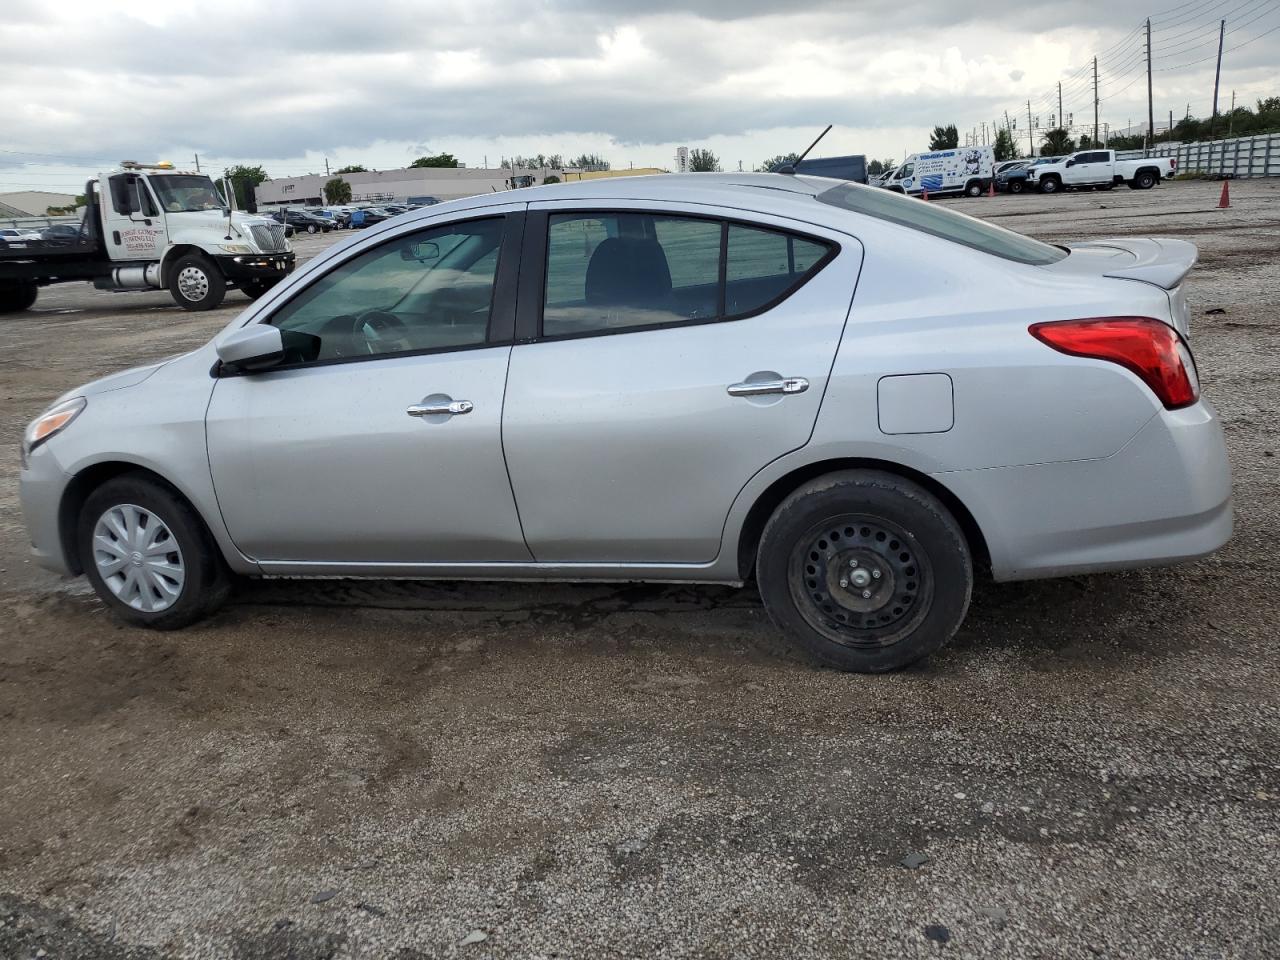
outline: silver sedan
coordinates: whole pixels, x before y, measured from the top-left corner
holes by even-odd
[[[1230,480],[1221,427],[1198,385],[1182,286],[1196,250],[1180,240],[1115,240],[1059,248],[924,202],[837,181],[786,175],[691,175],[593,181],[463,199],[405,214],[333,247],[259,299],[204,348],[70,390],[30,426],[23,440],[22,503],[37,560],[64,575],[86,575],[106,605],[132,625],[174,629],[211,614],[227,595],[234,575],[743,582],[753,577],[777,626],[822,663],[859,672],[897,669],[944,645],[963,621],[976,575],[1012,580],[1175,562],[1214,552],[1231,534]]]

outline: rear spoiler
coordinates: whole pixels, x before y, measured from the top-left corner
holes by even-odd
[[[1137,280],[1147,282],[1168,290],[1176,288],[1187,275],[1197,260],[1198,252],[1194,244],[1186,241],[1166,238],[1121,238],[1080,243],[1072,246],[1112,249],[1116,249],[1129,253],[1135,258],[1129,266],[1108,268],[1103,275],[1112,278]]]

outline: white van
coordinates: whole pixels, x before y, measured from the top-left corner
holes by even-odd
[[[962,193],[975,198],[987,191],[993,178],[994,156],[991,146],[981,146],[935,151],[911,155],[882,185],[885,189],[916,196],[926,192],[931,195],[955,194]]]

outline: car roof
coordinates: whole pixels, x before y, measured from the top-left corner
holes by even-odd
[[[623,200],[669,201],[681,204],[696,203],[780,213],[794,212],[802,208],[812,216],[812,197],[826,189],[848,182],[815,176],[762,173],[710,174],[697,173],[610,177],[528,187],[452,200],[416,210],[413,216],[435,218],[452,211],[518,202],[530,203],[554,200],[604,202]]]

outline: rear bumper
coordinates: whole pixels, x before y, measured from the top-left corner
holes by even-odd
[[[265,279],[282,278],[294,270],[296,257],[293,252],[268,254],[223,255],[217,257],[218,264],[227,280],[233,282],[255,279]]]
[[[1121,451],[1108,458],[935,474],[971,509],[987,540],[995,580],[1016,580],[1168,564],[1210,555],[1229,540],[1232,530],[1231,477],[1222,430],[1212,406],[1203,400],[1188,409],[1158,412]]]

